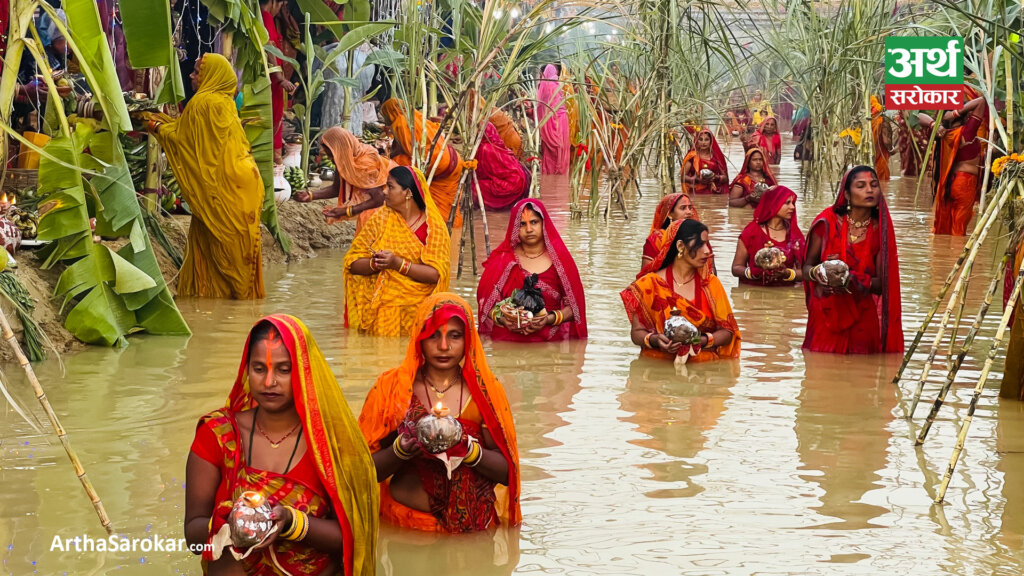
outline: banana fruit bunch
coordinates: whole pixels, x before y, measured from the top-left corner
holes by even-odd
[[[291,167],[286,168],[284,176],[294,192],[305,190],[308,186],[306,176],[300,167]]]
[[[12,207],[7,214],[8,219],[21,231],[22,239],[32,239],[36,238],[39,219],[37,214],[24,211],[16,207]]]

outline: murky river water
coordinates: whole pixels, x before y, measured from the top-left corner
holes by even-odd
[[[618,293],[633,278],[658,192],[652,187],[632,207],[633,222],[569,222],[564,189],[546,182],[543,195],[576,259],[586,284],[591,341],[569,345],[490,345],[490,366],[506,384],[516,419],[523,470],[523,527],[510,533],[463,537],[440,537],[383,529],[380,550],[380,574],[795,574],[1020,574],[1024,553],[1024,417],[1021,403],[997,400],[995,388],[985,392],[944,507],[933,506],[932,496],[945,468],[973,383],[960,383],[923,449],[915,449],[900,392],[889,383],[900,357],[845,357],[801,353],[806,314],[801,290],[740,287],[727,272],[737,237],[751,211],[727,208],[724,197],[696,199],[703,219],[711,228],[719,266],[744,336],[742,360],[699,365],[680,375],[668,364],[638,359]],[[66,378],[52,362],[36,368],[119,533],[131,537],[181,537],[185,459],[198,416],[220,405],[231,387],[247,329],[259,316],[279,311],[297,314],[307,323],[333,366],[356,413],[376,375],[400,362],[406,342],[361,337],[342,329],[341,253],[322,253],[320,258],[266,269],[267,300],[259,304],[189,300],[180,304],[195,334],[190,340],[141,336],[125,350],[93,349],[65,358]],[[51,551],[52,539],[104,535],[55,437],[35,434],[8,408],[0,412],[0,574],[198,574],[198,561],[187,553],[88,553]],[[913,182],[895,180],[888,186],[902,262],[905,331],[910,338],[960,250],[962,240],[931,237],[929,207],[915,208]],[[801,199],[797,212],[804,227],[832,198]],[[6,369],[24,405],[37,406],[12,365]],[[504,235],[506,213],[489,217],[492,245]],[[468,271],[453,289],[472,300],[476,285]],[[799,189],[796,166],[783,164],[781,182]],[[978,373],[973,361],[963,370],[964,381]],[[734,173],[742,151],[730,147]]]

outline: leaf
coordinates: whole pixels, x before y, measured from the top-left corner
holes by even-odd
[[[301,12],[309,15],[312,22],[332,22],[337,20],[336,14],[321,0],[296,0]],[[339,38],[333,27],[328,27],[334,35],[336,40]]]
[[[364,68],[371,65],[377,65],[395,69],[402,68],[406,62],[407,58],[405,55],[389,48],[380,48],[370,53],[366,58],[363,65]]]
[[[363,44],[368,38],[377,36],[394,27],[394,23],[370,23],[358,27],[344,35],[337,45],[326,57],[325,62],[333,62],[342,54]]]
[[[166,0],[132,0],[119,5],[129,60],[133,68],[165,67],[166,71],[156,99],[158,104],[178,102],[184,99],[185,92],[176,50],[173,44],[170,5]]]
[[[126,308],[121,298],[106,284],[100,284],[97,288],[89,292],[77,306],[69,312],[65,322],[67,329],[79,339],[88,344],[96,344],[108,346],[127,345],[124,337],[135,324],[135,315]]]
[[[329,82],[337,85],[343,87],[348,87],[357,90],[361,90],[361,81],[357,78],[346,77],[344,78],[334,77],[329,79],[324,82]]]
[[[273,186],[273,148],[272,107],[270,83],[264,80],[251,84],[245,84],[242,89],[243,105],[240,115],[243,122],[254,121],[245,125],[246,136],[250,143],[252,154],[258,166],[265,189],[264,201],[261,216],[261,221],[285,252],[290,252],[290,240],[279,225]]]
[[[283,54],[283,52],[272,44],[267,43],[264,47],[266,51],[276,57],[276,58],[289,64],[296,69],[300,69],[300,65],[298,61]]]
[[[64,7],[68,26],[74,46],[80,53],[82,70],[88,79],[95,97],[99,100],[107,121],[111,126],[124,131],[132,130],[131,120],[120,87],[111,53],[101,26],[98,9],[95,0],[64,0]]]

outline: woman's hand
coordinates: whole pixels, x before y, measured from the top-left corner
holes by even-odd
[[[397,257],[390,251],[386,250],[382,250],[374,253],[371,259],[374,268],[381,270],[387,269],[396,270],[400,267],[402,259]]]
[[[347,216],[347,207],[343,206],[337,206],[333,207],[328,207],[324,208],[322,212],[325,217],[332,218],[343,218]]]
[[[671,341],[665,334],[655,333],[650,337],[649,342],[654,348],[667,353],[676,354],[682,346],[682,343]]]
[[[290,95],[294,93],[297,89],[297,86],[288,79],[282,79],[280,83],[281,87]]]
[[[518,321],[518,310],[507,304],[500,306],[501,315],[498,323],[508,330],[513,332],[522,333],[522,329],[521,322]]]
[[[399,443],[401,450],[407,454],[411,455],[411,459],[421,456],[423,453],[422,447],[417,438],[403,434],[399,435],[395,441]]]
[[[271,517],[274,521],[275,530],[261,543],[253,547],[254,550],[257,550],[270,547],[276,540],[281,533],[287,528],[291,521],[291,513],[281,505],[277,503],[272,510]]]
[[[555,314],[545,314],[541,316],[536,316],[526,322],[523,326],[522,333],[526,335],[529,335],[534,333],[549,325],[554,325]]]
[[[312,192],[306,191],[300,191],[295,194],[294,199],[299,202],[306,203],[311,202],[313,198],[312,197]]]

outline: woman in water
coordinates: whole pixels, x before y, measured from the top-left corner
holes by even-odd
[[[731,270],[741,283],[775,286],[791,286],[802,279],[802,264],[806,242],[797,224],[795,212],[796,193],[783,186],[775,186],[767,191],[755,210],[753,219],[740,234]],[[778,268],[763,269],[757,264],[755,257],[759,250],[774,247],[781,251],[785,258]]]
[[[755,207],[764,193],[758,189],[758,185],[776,186],[777,181],[765,160],[765,154],[758,148],[752,148],[746,152],[740,172],[731,184],[729,204],[730,207],[741,207],[748,206]]]
[[[719,194],[724,192],[729,181],[725,157],[711,131],[707,129],[702,129],[695,134],[694,147],[684,158],[681,171],[682,191],[686,193],[707,194],[712,193]]]

